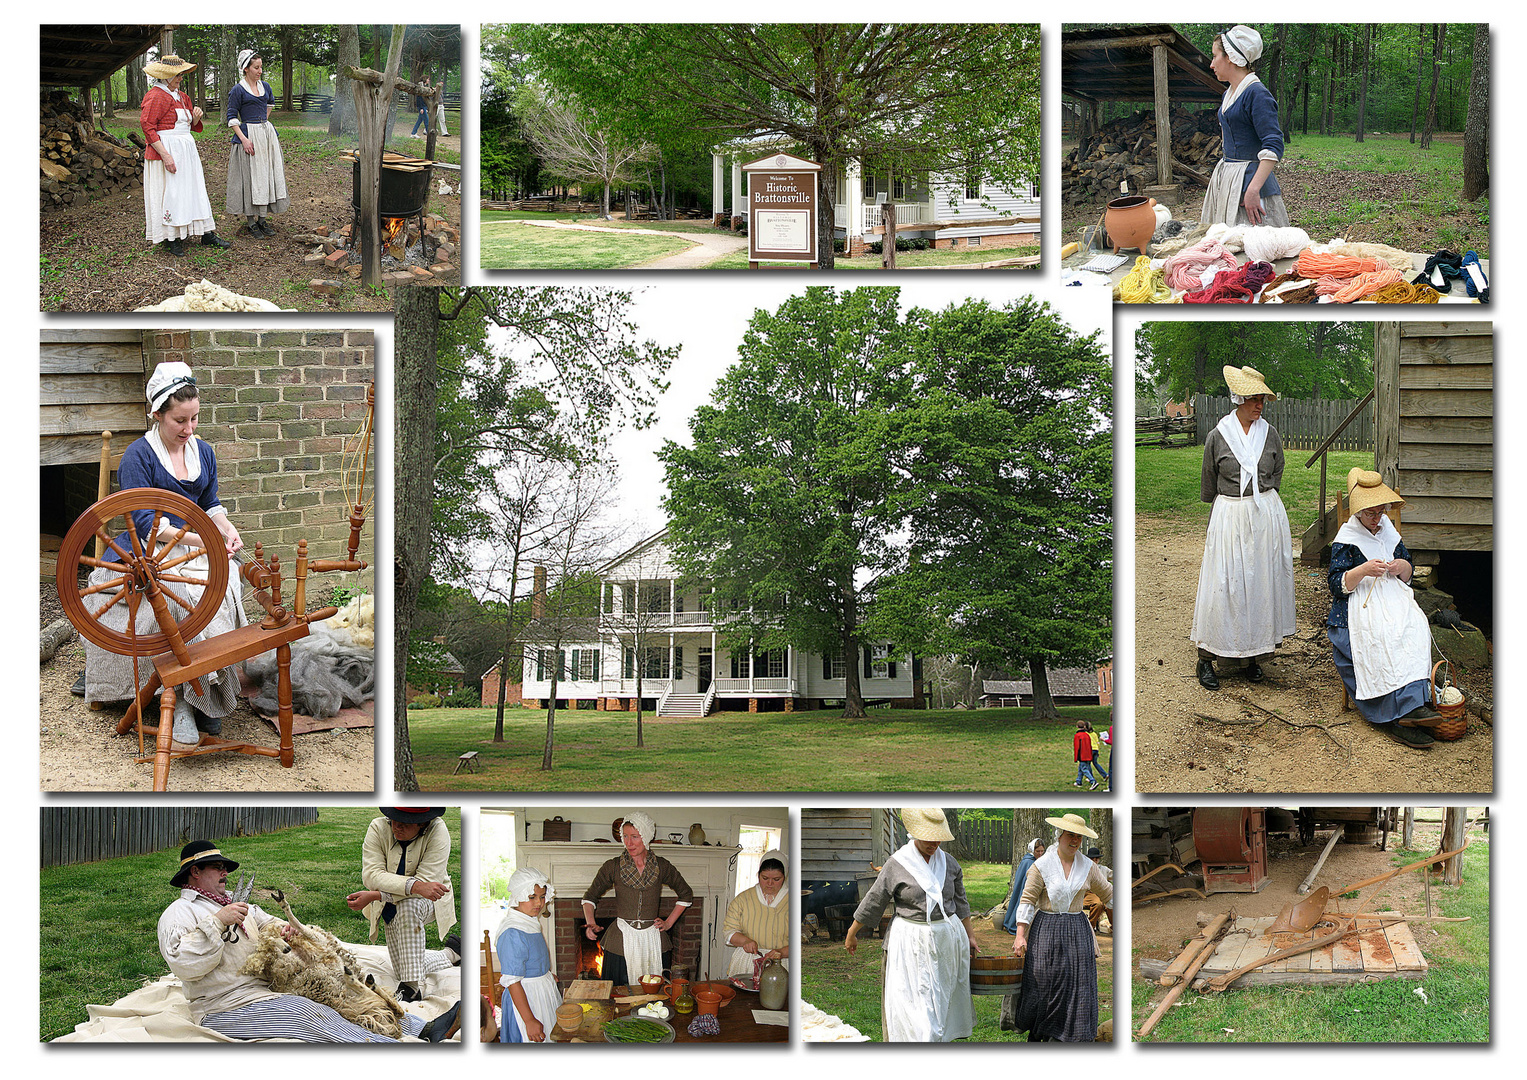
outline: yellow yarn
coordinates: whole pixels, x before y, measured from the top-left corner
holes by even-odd
[[[1417,285],[1403,281],[1383,288],[1363,298],[1376,303],[1405,303],[1436,304],[1439,300],[1439,292],[1425,284]]]
[[[1152,269],[1150,257],[1142,255],[1138,257],[1132,269],[1113,290],[1113,300],[1132,304],[1149,303],[1181,303],[1180,299],[1174,298],[1171,289],[1166,285],[1162,269]]]

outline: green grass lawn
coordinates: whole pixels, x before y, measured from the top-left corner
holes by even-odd
[[[1434,884],[1433,896],[1445,916],[1471,916],[1470,922],[1412,924],[1430,966],[1424,980],[1390,979],[1352,987],[1256,987],[1199,995],[1186,991],[1191,1006],[1171,1009],[1147,1039],[1154,1042],[1263,1042],[1286,1043],[1329,1042],[1488,1042],[1490,1038],[1490,968],[1489,841],[1480,830],[1471,829],[1472,844],[1464,856],[1464,884],[1453,889]],[[1145,1020],[1166,991],[1153,986],[1137,995],[1133,1007],[1135,1029]],[[1393,850],[1391,862],[1400,867],[1436,852]],[[1413,992],[1419,986],[1425,990],[1427,1003]]]
[[[40,1038],[45,1041],[68,1033],[87,1019],[86,1004],[107,1004],[166,974],[168,968],[158,951],[156,929],[159,915],[179,894],[168,882],[178,864],[179,846],[157,853],[40,870],[39,967]],[[283,888],[299,920],[317,923],[349,942],[365,942],[368,931],[367,920],[345,907],[344,896],[360,888],[360,848],[368,823],[378,815],[374,807],[323,807],[317,824],[287,829],[257,837],[212,838],[256,880],[256,903],[279,916],[280,907],[257,891],[264,888]],[[451,858],[451,877],[459,893],[461,818],[459,808],[449,808],[445,818],[456,841]]]
[[[591,270],[633,268],[694,246],[684,239],[649,235],[621,235],[617,233],[548,229],[501,222],[481,226],[479,264],[482,269],[568,269]]]
[[[1135,508],[1137,513],[1187,517],[1206,523],[1212,505],[1199,500],[1203,457],[1202,446],[1180,448],[1138,447],[1135,452]],[[1283,482],[1280,494],[1295,534],[1301,533],[1315,517],[1319,500],[1320,464],[1304,468],[1309,452],[1286,449]],[[1327,500],[1333,500],[1345,483],[1348,471],[1353,467],[1374,468],[1373,454],[1356,451],[1332,451],[1327,456]]]
[[[883,958],[882,941],[865,933],[860,936],[858,952],[850,955],[838,941],[825,946],[812,944],[801,947],[801,999],[824,1011],[837,1015],[876,1042],[882,1039],[882,986]],[[1007,864],[963,863],[962,867],[967,895],[972,911],[984,911],[1006,900],[1013,867]],[[975,1024],[971,1042],[1026,1042],[1027,1033],[1000,1030],[1001,996],[974,996]],[[1113,973],[1109,961],[1111,954],[1107,950],[1099,965],[1100,1023],[1112,1016]],[[991,954],[994,941],[1010,950],[1012,939],[1006,935],[996,937],[983,931],[983,922],[977,920],[977,936],[986,953]]]
[[[1004,259],[1039,254],[1039,248],[996,248],[985,250],[930,250],[897,252],[897,269],[913,269],[943,266],[966,266]],[[878,270],[882,268],[882,255],[870,255],[849,259],[839,255],[834,262],[834,270]],[[746,269],[748,264],[746,251],[722,257],[707,269]],[[1038,269],[1030,267],[1018,267],[1013,269]]]
[[[354,148],[356,140],[353,134],[330,139],[327,128],[328,118],[319,114],[288,113],[278,110],[271,113],[271,122],[276,126],[285,161],[310,161],[320,164],[331,162],[340,150]],[[196,137],[203,159],[213,145],[225,159],[230,142],[215,114],[207,118],[203,132]],[[99,127],[120,138],[127,138],[130,131],[142,134],[135,114],[120,113],[110,121],[97,118]],[[424,139],[412,140],[407,138],[408,129],[401,114],[393,130],[392,150],[399,152],[413,150],[422,155]],[[459,165],[461,158],[459,150],[448,148],[443,141],[437,141],[436,160]]]
[[[635,748],[635,713],[558,710],[552,771],[540,770],[546,723],[543,710],[515,709],[505,712],[505,742],[493,743],[495,710],[411,709],[409,727],[419,784],[424,791],[1052,791],[1069,789],[1076,772],[1070,748],[1075,719],[1106,721],[1107,707],[1064,707],[1062,722],[1034,722],[1028,709],[938,710],[873,709],[866,720],[843,720],[837,710],[789,713],[719,713],[703,719],[644,719],[645,749]],[[478,750],[479,771],[452,774],[461,752]]]

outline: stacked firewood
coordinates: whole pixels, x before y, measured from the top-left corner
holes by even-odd
[[[43,211],[80,203],[89,198],[112,194],[141,185],[142,161],[140,146],[91,127],[79,102],[62,90],[43,93],[40,104],[40,204]]]
[[[1118,196],[1120,182],[1128,182],[1131,194],[1158,182],[1156,120],[1153,110],[1140,110],[1129,116],[1112,121],[1093,134],[1084,138],[1062,162],[1062,184],[1066,199],[1070,204],[1087,204]],[[1217,116],[1212,108],[1191,112],[1178,106],[1171,109],[1172,157],[1194,171],[1207,174],[1219,160],[1221,140]],[[1193,179],[1187,171],[1174,168],[1174,178],[1179,181]]]

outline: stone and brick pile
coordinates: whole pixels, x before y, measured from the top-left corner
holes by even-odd
[[[387,286],[459,280],[460,230],[446,219],[430,212],[423,215],[424,230],[421,237],[418,217],[410,218],[391,241],[384,240],[382,281]],[[293,241],[311,247],[303,260],[318,276],[310,282],[310,290],[319,295],[335,295],[345,287],[341,274],[358,281],[362,273],[359,237],[352,235],[354,226],[348,223],[340,227],[319,226],[311,232],[295,235]]]
[[[65,91],[56,90],[43,93],[40,102],[40,206],[43,211],[79,204],[90,198],[115,194],[127,189],[140,187],[142,182],[142,151],[140,146],[94,128],[88,123],[82,105]]]

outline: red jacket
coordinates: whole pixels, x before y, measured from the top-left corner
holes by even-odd
[[[191,101],[184,91],[177,91],[173,94],[159,87],[151,87],[145,96],[140,108],[140,125],[148,145],[144,155],[146,160],[160,160],[161,156],[153,147],[160,131],[172,129],[176,123],[177,104],[188,110],[192,109]],[[193,132],[203,131],[203,123],[198,119],[190,125]]]
[[[1089,733],[1078,730],[1075,734],[1073,742],[1074,760],[1080,762],[1091,762],[1093,758],[1091,739]]]

